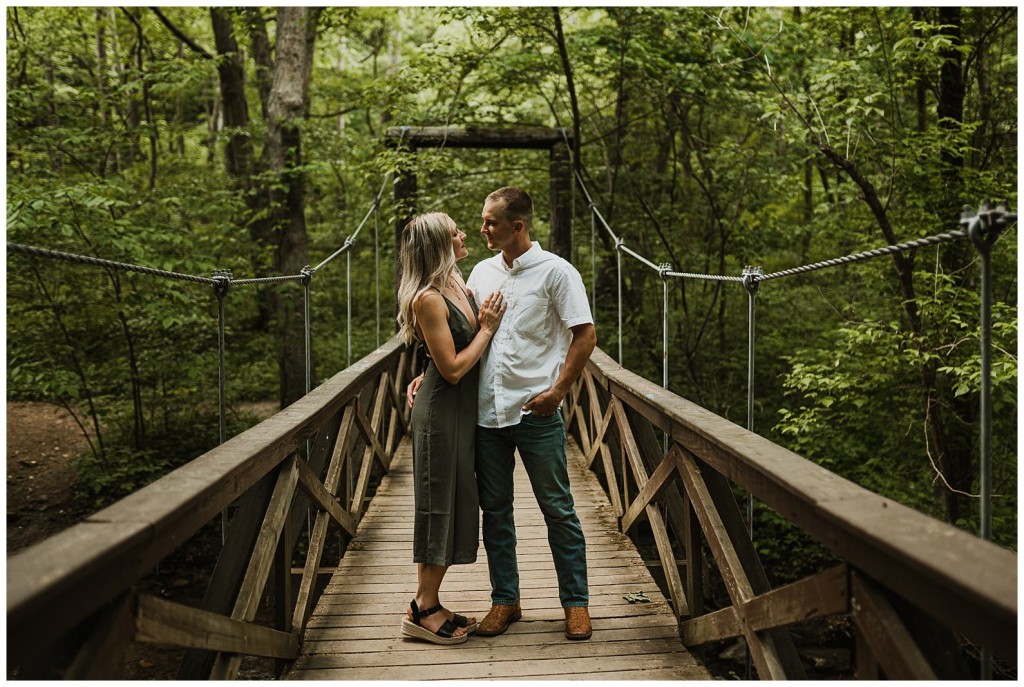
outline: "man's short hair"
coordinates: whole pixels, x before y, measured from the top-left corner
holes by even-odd
[[[501,200],[504,207],[503,214],[511,221],[521,220],[525,228],[528,232],[531,228],[533,213],[533,200],[526,191],[513,187],[503,187],[487,195],[486,202]]]

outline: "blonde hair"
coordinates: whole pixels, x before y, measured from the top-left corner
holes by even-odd
[[[433,212],[417,216],[408,222],[402,233],[401,258],[401,279],[398,291],[398,314],[399,336],[407,344],[418,338],[416,331],[417,322],[413,305],[421,294],[431,287],[439,289],[445,285],[451,275],[458,272],[452,238],[452,231],[457,225],[446,213]]]

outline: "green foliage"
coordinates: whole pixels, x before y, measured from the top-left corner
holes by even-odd
[[[820,153],[823,145],[837,152],[869,182],[898,241],[954,229],[961,204],[999,197],[1016,203],[1017,13],[999,8],[961,8],[961,43],[942,32],[938,9],[897,7],[559,7],[579,112],[581,170],[600,213],[632,250],[682,272],[737,275],[750,263],[772,271],[874,248],[888,242],[860,184]],[[254,169],[248,186],[225,173],[224,147],[230,136],[244,135],[259,160],[267,134],[249,29],[253,7],[231,10],[245,70],[249,125],[219,129],[218,65],[179,42],[148,8],[8,7],[7,11],[7,240],[197,275],[228,268],[240,279],[275,261],[275,247],[252,243],[257,182],[285,191],[291,178]],[[315,266],[355,234],[385,176],[405,169],[418,177],[417,210],[444,209],[470,236],[463,273],[489,254],[476,232],[483,195],[504,184],[530,188],[537,203],[534,239],[548,240],[548,151],[403,149],[382,144],[386,128],[397,126],[574,126],[551,7],[330,7],[321,14],[306,117],[300,119],[309,261]],[[920,325],[912,323],[891,257],[761,284],[756,299],[755,429],[842,476],[941,518],[947,509],[926,432],[924,371],[930,370],[955,454],[975,455],[978,386],[978,288],[973,247],[963,241],[914,253],[911,278]],[[97,502],[145,481],[215,444],[208,407],[216,401],[218,309],[209,287],[11,255],[8,259],[8,396],[63,402],[104,439],[83,466],[86,499]],[[394,225],[408,210],[391,203],[388,185],[381,213],[363,225],[352,251],[317,270],[310,287],[315,382],[327,379],[349,363],[365,355],[381,341],[393,332]],[[668,283],[669,388],[738,423],[746,423],[748,295],[738,284],[674,279]],[[1013,547],[1016,536],[1016,230],[1009,231],[994,249],[994,447],[997,541]],[[256,287],[232,287],[225,299],[228,404],[276,398],[281,343]],[[623,257],[623,364],[650,379],[662,380],[663,285],[656,272]],[[575,192],[574,261],[588,286],[595,283],[599,344],[614,356],[619,346],[618,268],[612,243]],[[811,566],[825,561],[773,514],[758,515],[760,552],[785,572],[790,552]],[[168,6],[162,12],[199,47],[216,52],[208,9]],[[939,120],[940,74],[958,55],[965,70],[961,119]],[[964,497],[960,525],[976,529],[976,499]],[[302,292],[293,284],[274,289],[279,298],[297,304]],[[967,460],[964,491],[975,494],[976,465]],[[274,38],[274,10],[256,8]]]

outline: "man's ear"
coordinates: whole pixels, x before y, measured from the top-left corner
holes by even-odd
[[[513,224],[513,232],[522,231],[525,227],[525,223],[521,220],[516,220]]]

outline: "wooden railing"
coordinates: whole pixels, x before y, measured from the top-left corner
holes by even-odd
[[[7,570],[7,656],[9,668],[17,666],[19,679],[62,677],[72,679],[112,678],[122,675],[126,644],[132,640],[187,647],[178,678],[234,678],[243,654],[287,661],[296,658],[312,605],[330,520],[339,525],[344,541],[353,536],[363,511],[375,464],[385,471],[409,421],[403,392],[414,362],[404,347],[395,338],[276,415],[75,526],[9,559]],[[167,556],[227,509],[232,512],[223,547],[200,609],[135,592],[134,585]],[[292,560],[311,503],[316,515],[310,530],[303,574],[297,590],[292,587]],[[260,601],[271,580],[275,627],[253,623]]]
[[[993,651],[1000,660],[1016,665],[1017,623],[1017,555],[869,491],[630,372],[597,349],[566,404],[566,425],[576,436],[590,466],[603,477],[622,531],[627,533],[646,517],[658,551],[669,597],[678,616],[684,645],[694,647],[717,640],[743,636],[759,678],[800,678],[805,673],[786,626],[825,616],[847,615],[856,630],[855,671],[859,678],[927,679],[966,676],[955,633]],[[733,493],[733,486],[741,488],[831,550],[843,564],[772,591]],[[706,543],[732,605],[713,612],[704,612],[705,586],[701,550]]]

